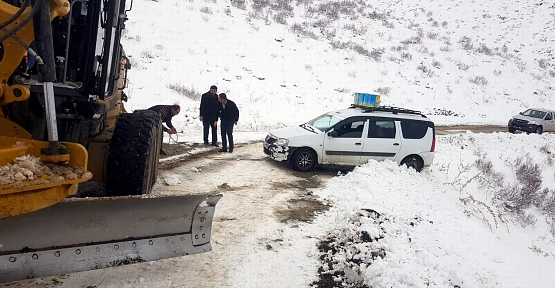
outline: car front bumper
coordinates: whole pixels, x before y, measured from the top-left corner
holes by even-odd
[[[511,129],[518,130],[526,132],[533,133],[535,132],[538,126],[539,125],[533,124],[524,124],[509,122],[508,124],[508,128]]]
[[[266,155],[270,158],[277,161],[287,161],[289,157],[290,153],[290,148],[286,146],[279,146],[272,144],[268,144],[267,142],[263,142],[263,150]]]

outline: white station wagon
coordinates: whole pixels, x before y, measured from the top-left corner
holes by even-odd
[[[433,122],[420,112],[394,107],[383,107],[369,108],[351,107],[346,109],[326,113],[301,125],[282,128],[272,131],[267,135],[263,144],[264,152],[271,158],[278,161],[288,161],[294,169],[301,171],[309,171],[317,164],[358,165],[366,163],[369,159],[382,160],[389,159],[403,165],[411,167],[417,171],[433,163],[435,144],[435,127]]]

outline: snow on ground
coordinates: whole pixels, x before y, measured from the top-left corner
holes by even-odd
[[[241,265],[240,273],[233,276],[233,287],[289,287],[299,279],[284,280],[280,272],[285,266],[292,265],[300,258],[323,259],[319,267],[307,267],[306,285],[317,287],[555,287],[555,282],[555,247],[549,224],[553,220],[531,206],[526,210],[535,220],[527,224],[515,213],[507,212],[493,194],[494,189],[483,188],[478,179],[467,181],[477,175],[484,176],[483,170],[474,164],[478,160],[492,160],[492,170],[504,174],[504,184],[511,185],[517,182],[514,161],[529,152],[529,157],[539,163],[542,170],[543,184],[541,188],[551,188],[549,199],[553,202],[555,175],[553,156],[555,135],[512,135],[507,133],[479,134],[469,133],[439,137],[436,165],[420,174],[389,161],[383,162],[371,161],[347,174],[329,180],[325,188],[314,191],[315,195],[333,203],[333,207],[310,224],[301,224],[288,227],[264,227],[261,234],[279,231],[284,243],[276,250],[252,249],[249,260]],[[260,271],[275,271],[274,279],[256,277]],[[315,280],[314,275],[318,268],[323,269],[319,280]],[[491,143],[505,143],[504,149]],[[254,243],[260,233],[250,239]]]
[[[240,106],[241,115],[237,131],[264,131],[287,124],[302,122],[329,110],[343,108],[351,104],[353,92],[376,92],[382,94],[382,103],[425,111],[438,124],[484,123],[505,124],[509,118],[528,107],[553,107],[553,92],[555,88],[555,56],[553,50],[555,27],[553,20],[555,9],[551,2],[518,0],[469,2],[440,0],[418,1],[287,1],[222,1],[135,0],[122,43],[134,66],[129,73],[129,110],[143,109],[155,104],[176,102],[184,107],[175,121],[179,130],[194,130],[201,126],[198,117],[199,97],[214,83]]]
[[[553,220],[537,214],[537,223],[524,228],[513,218],[513,214],[496,209],[496,200],[474,181],[466,181],[476,175],[484,175],[478,168],[466,166],[479,159],[493,159],[493,170],[502,172],[508,184],[516,181],[514,173],[511,169],[512,161],[529,152],[543,170],[544,187],[554,187],[553,162],[547,163],[552,156],[541,147],[552,147],[554,135],[535,136],[502,134],[480,134],[474,135],[470,133],[441,137],[438,144],[438,151],[434,167],[421,174],[409,171],[392,163],[380,163],[373,161],[347,175],[330,181],[327,188],[316,194],[333,200],[337,205],[316,224],[325,228],[331,225],[330,234],[334,243],[344,243],[343,247],[329,246],[340,251],[326,254],[326,260],[333,263],[333,268],[343,271],[353,270],[356,277],[346,275],[337,279],[352,283],[360,280],[371,287],[554,287],[555,278],[550,271],[555,268],[553,237],[546,222]],[[483,201],[495,214],[504,214],[506,223],[492,221],[487,208],[476,202],[464,202],[470,195]],[[452,165],[449,170],[442,165],[462,163],[459,167]],[[502,140],[505,149],[492,144]],[[460,171],[464,180],[457,183],[456,178]],[[364,209],[371,209],[378,213],[370,213]]]

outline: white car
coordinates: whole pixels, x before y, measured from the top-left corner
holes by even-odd
[[[509,132],[514,133],[517,129],[528,133],[534,133],[541,134],[544,132],[555,132],[555,111],[551,110],[535,108],[533,109],[529,109],[514,116],[509,120],[508,124],[508,128]]]
[[[272,131],[267,135],[263,144],[264,152],[271,158],[278,161],[289,161],[293,168],[300,171],[309,171],[317,164],[359,165],[366,163],[369,159],[382,160],[389,159],[402,165],[404,164],[418,171],[433,163],[435,144],[435,124],[420,112],[416,111],[393,107],[362,108],[356,107],[351,107],[346,109],[326,113],[301,125],[282,128]]]

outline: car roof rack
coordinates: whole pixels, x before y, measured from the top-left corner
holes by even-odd
[[[377,112],[390,112],[394,114],[402,113],[407,114],[419,115],[425,118],[428,118],[420,111],[412,110],[398,107],[390,106],[377,106],[379,107],[357,107],[364,109],[362,112],[364,113]],[[353,105],[350,107],[356,107],[358,106]]]

